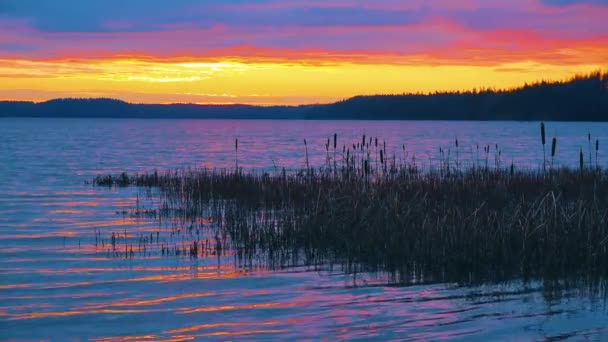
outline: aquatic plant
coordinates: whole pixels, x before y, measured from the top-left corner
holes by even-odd
[[[545,149],[546,139],[545,130],[545,126],[544,122],[541,122],[540,126],[541,128],[541,141],[543,148],[543,170],[546,170],[546,154]]]
[[[339,166],[335,161],[317,169],[311,168],[297,172],[265,173],[237,173],[230,170],[190,169],[140,174],[98,177],[95,184],[107,186],[133,186],[158,189],[159,208],[155,213],[160,221],[175,218],[190,231],[190,240],[179,243],[161,242],[161,254],[195,257],[204,253],[233,253],[236,262],[247,265],[257,261],[272,267],[337,265],[354,274],[364,271],[381,272],[391,275],[398,283],[455,281],[470,282],[519,278],[561,279],[566,278],[604,279],[608,274],[608,172],[584,168],[582,147],[579,154],[579,171],[552,167],[551,172],[517,169],[512,161],[509,168],[501,168],[501,150],[496,145],[495,168],[470,167],[454,172],[431,169],[421,172],[415,160],[389,163],[384,146],[378,148],[380,168],[373,170],[369,144],[363,135],[358,153],[347,151]],[[557,139],[553,137],[551,155],[555,158]],[[199,230],[205,230],[208,241],[204,243]],[[126,247],[125,257],[131,257],[130,249]],[[486,156],[491,146],[485,146]]]

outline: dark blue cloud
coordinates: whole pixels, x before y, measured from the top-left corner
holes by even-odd
[[[158,0],[131,0],[127,1],[113,0],[98,1],[46,0],[3,0],[4,7],[0,13],[4,18],[21,19],[29,20],[39,30],[50,32],[83,32],[112,31],[106,24],[110,22],[123,21],[132,23],[135,30],[145,31],[165,24],[179,22],[185,14],[189,13],[189,7],[196,6],[201,1],[191,0],[170,1]]]
[[[279,6],[253,10],[246,6],[269,4],[277,4],[273,1],[213,1],[179,0],[170,1],[162,0],[107,0],[103,1],[43,0],[1,0],[0,18],[23,19],[28,20],[36,29],[47,32],[96,32],[119,31],[151,31],[160,30],[169,25],[185,25],[196,28],[207,28],[219,24],[234,27],[273,27],[296,26],[383,26],[416,24],[429,16],[420,10],[398,10],[367,9],[352,7],[317,7]],[[242,8],[237,5],[247,5]]]
[[[545,5],[554,6],[561,6],[577,4],[584,4],[603,5],[607,5],[608,7],[608,0],[542,0],[542,1]]]

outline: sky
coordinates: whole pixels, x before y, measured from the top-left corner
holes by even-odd
[[[63,97],[112,97],[136,103],[240,103],[264,105],[290,105],[331,102],[357,95],[464,90],[484,88],[509,88],[540,80],[563,80],[576,74],[608,69],[608,0],[336,0],[219,0],[215,1],[197,0],[0,0],[0,99],[41,101]]]

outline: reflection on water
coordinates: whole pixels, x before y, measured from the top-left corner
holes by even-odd
[[[405,146],[422,159],[432,159],[439,146],[449,146],[456,135],[464,146],[499,143],[505,157],[535,168],[543,157],[538,147],[537,124],[517,123],[420,123],[219,121],[2,119],[0,127],[0,226],[0,339],[32,340],[81,338],[99,341],[135,341],[209,339],[316,339],[323,335],[342,339],[365,338],[427,340],[440,339],[608,339],[608,316],[604,301],[569,291],[551,297],[541,284],[509,284],[464,288],[448,284],[401,287],[386,286],[384,278],[368,274],[354,277],[327,270],[315,270],[299,267],[277,271],[237,267],[230,252],[220,256],[209,253],[197,258],[160,256],[158,247],[172,231],[159,225],[152,217],[129,215],[134,206],[151,207],[148,202],[133,190],[96,188],[83,184],[96,174],[190,166],[231,167],[235,164],[232,138],[239,136],[239,165],[249,168],[303,167],[303,137],[309,141],[311,160],[319,165],[325,160],[323,141],[335,131],[350,142],[362,133],[387,139],[387,146]],[[585,146],[587,131],[608,142],[608,126],[604,124],[549,124],[548,132],[560,136],[559,163],[576,163],[580,146]],[[119,244],[119,256],[114,255],[108,238],[115,231],[133,246],[136,257],[124,258],[123,244]],[[151,234],[156,245],[138,246],[138,239]]]

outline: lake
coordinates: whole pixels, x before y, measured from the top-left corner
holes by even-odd
[[[119,213],[139,205],[153,205],[135,189],[100,188],[85,183],[99,174],[160,170],[190,167],[235,168],[234,138],[239,138],[238,165],[260,173],[305,168],[304,138],[307,142],[311,165],[322,166],[326,159],[325,143],[337,132],[339,149],[361,141],[362,133],[386,143],[389,156],[416,163],[425,170],[439,165],[439,147],[467,166],[500,164],[535,170],[542,168],[543,153],[538,122],[287,121],[76,119],[0,119],[0,340],[77,339],[135,341],[205,339],[261,339],[276,340],[311,339],[480,340],[608,340],[608,311],[604,300],[571,290],[550,294],[540,282],[461,287],[456,284],[423,284],[405,287],[391,286],[382,275],[360,274],[355,278],[336,269],[296,267],[282,270],[236,267],[231,256],[197,258],[165,257],[153,253],[130,259],[109,255],[96,239],[96,233],[124,232],[131,239],[159,231],[159,223],[149,217],[133,217]],[[608,142],[608,123],[547,123],[547,157],[550,153],[550,138],[558,138],[555,166],[578,167],[580,150],[588,163],[608,167],[608,155],[602,151]],[[587,134],[600,141],[598,157],[589,145]],[[482,147],[490,145],[491,152],[486,156]]]

